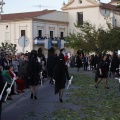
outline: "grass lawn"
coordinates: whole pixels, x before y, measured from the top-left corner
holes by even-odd
[[[54,111],[53,114],[54,117],[53,120],[120,120],[120,97],[119,84],[117,80],[111,79],[109,78],[108,82],[109,86],[109,89],[105,89],[104,82],[104,80],[100,83],[98,88],[97,89],[94,87],[95,83],[94,80],[94,76],[92,77],[86,74],[77,74],[73,73],[75,74],[70,74],[74,76],[73,82],[68,92],[66,102],[62,104],[66,104],[70,103],[72,105],[77,107],[77,109],[70,108],[66,107],[61,109],[59,108]]]

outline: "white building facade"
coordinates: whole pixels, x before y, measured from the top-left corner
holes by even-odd
[[[5,42],[9,43],[13,43],[17,45],[18,52],[24,52],[21,50],[23,50],[18,43],[18,39],[23,36],[27,36],[29,40],[29,44],[26,48],[25,46],[25,51],[31,51],[32,49],[36,49],[40,46],[44,48],[44,45],[40,45],[34,44],[34,39],[39,36],[40,38],[44,38],[44,37],[48,38],[53,37],[64,37],[68,35],[67,26],[68,28],[68,14],[64,12],[61,12],[53,10],[43,10],[45,11],[31,12],[25,13],[7,14],[2,15],[2,19],[0,22],[0,43]],[[53,47],[57,48],[57,45]],[[46,50],[47,52],[47,47]]]
[[[68,28],[69,33],[74,33],[78,32],[78,30],[74,25],[74,24],[78,25],[76,24],[83,24],[83,21],[88,21],[92,24],[96,25],[96,29],[97,28],[100,26],[101,26],[106,29],[107,27],[106,21],[107,22],[111,23],[114,27],[120,27],[120,8],[117,8],[116,6],[117,2],[113,0],[111,0],[113,1],[107,4],[99,2],[101,1],[99,0],[68,0],[68,3],[63,6],[62,9],[63,12],[67,12],[68,14],[69,23]]]

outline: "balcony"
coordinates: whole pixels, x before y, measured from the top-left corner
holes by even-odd
[[[66,43],[65,39],[63,38],[56,37],[52,38],[40,37],[36,37],[34,40],[34,45],[37,45],[44,46],[44,48],[49,49],[53,46],[57,46],[59,49],[64,48],[64,46]]]

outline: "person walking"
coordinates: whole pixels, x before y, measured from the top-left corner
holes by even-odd
[[[70,80],[68,69],[67,65],[65,63],[64,57],[59,57],[59,59],[55,67],[54,73],[53,77],[55,81],[55,94],[59,93],[59,100],[62,104],[63,102],[62,98],[63,96],[63,89],[65,88],[66,80],[67,77],[67,80]]]
[[[54,48],[50,48],[48,51],[47,65],[47,70],[48,76],[50,80],[50,82],[48,83],[53,84],[53,74],[54,70],[57,60],[54,52],[55,52]]]
[[[115,77],[117,77],[119,73],[119,70],[116,68],[119,68],[119,59],[116,53],[114,52],[112,56],[111,66],[110,71],[110,76],[111,74]]]
[[[1,95],[1,93],[4,87],[5,83],[3,79],[2,71],[3,67],[1,66],[0,66],[0,95]],[[3,97],[4,96],[0,96],[1,98],[0,99],[0,120],[1,120],[1,116],[2,108]]]
[[[29,79],[29,83],[31,92],[31,98],[32,100],[34,95],[34,99],[37,99],[37,87],[39,83],[39,77],[41,76],[39,76],[41,69],[41,67],[38,61],[37,56],[37,51],[36,50],[32,50],[30,54],[29,61],[27,69],[27,74]]]
[[[82,63],[81,56],[78,54],[77,53],[76,62],[77,71],[79,71],[80,67],[82,67]]]
[[[84,71],[86,71],[88,67],[88,55],[85,55],[83,58],[83,63]]]
[[[98,75],[97,73],[98,76],[98,80],[95,86],[97,89],[98,87],[98,86],[102,79],[106,80],[105,81],[105,88],[108,89],[109,89],[107,81],[109,68],[108,63],[106,61],[107,57],[106,53],[105,55],[103,55],[101,60],[98,65],[97,71]]]

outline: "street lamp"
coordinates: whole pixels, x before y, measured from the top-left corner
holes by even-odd
[[[1,19],[1,14],[3,11],[3,5],[6,4],[2,1],[4,0],[1,0],[0,3],[0,21]]]

